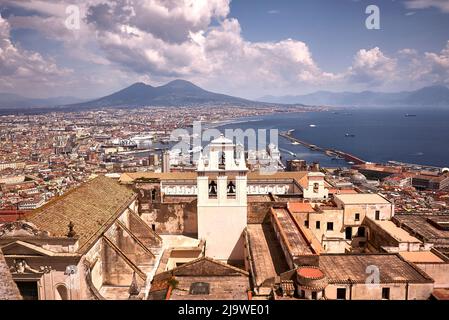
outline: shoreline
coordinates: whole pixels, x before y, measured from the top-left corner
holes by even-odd
[[[360,156],[352,152],[350,153],[341,148],[335,146],[327,147],[320,147],[312,141],[308,141],[304,145],[302,140],[292,136],[286,137],[282,135],[291,130],[295,130],[295,128],[291,128],[290,130],[281,130],[278,128],[280,137],[287,140],[293,141],[292,139],[301,141],[299,144],[308,149],[308,151],[314,152],[318,152],[331,158],[333,157],[329,153],[339,156],[348,156],[354,159],[362,161],[365,163],[369,163],[387,165],[401,166],[420,167],[441,170],[448,166],[434,164],[427,162],[419,162],[407,160],[396,160],[394,156],[390,157],[390,160],[380,161],[373,161],[368,157]],[[267,120],[265,117],[269,115],[261,115],[259,119],[252,119],[258,116],[252,116],[235,118],[234,120],[224,121],[219,124],[215,124],[214,128],[225,130],[229,128],[220,128],[229,125],[241,123],[257,122]],[[298,113],[321,112],[332,112],[332,110],[310,110],[299,112],[287,112],[290,113]],[[280,113],[276,112],[272,115]],[[315,148],[310,148],[311,145]],[[350,162],[352,160],[346,160]]]

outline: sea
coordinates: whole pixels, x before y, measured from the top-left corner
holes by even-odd
[[[366,161],[381,163],[392,161],[422,165],[441,167],[449,167],[449,106],[445,107],[399,107],[345,108],[331,109],[327,111],[292,113],[282,113],[237,119],[217,127],[222,131],[226,129],[268,129],[276,129],[280,132],[292,130],[292,136],[303,141],[328,149],[335,149],[352,154]],[[293,158],[305,160],[309,163],[318,162],[323,166],[333,167],[344,166],[348,164],[343,160],[335,159],[321,152],[317,152],[300,145],[293,145],[289,140],[279,137],[279,147],[284,161]]]

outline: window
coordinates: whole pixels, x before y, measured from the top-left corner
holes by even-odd
[[[334,227],[333,222],[328,222],[327,225],[327,231],[333,231]]]
[[[156,231],[156,225],[154,224],[152,224],[152,230],[155,231]]]
[[[23,300],[38,300],[39,298],[37,281],[17,281],[16,283],[21,295],[23,298]]]
[[[312,292],[312,300],[317,300],[317,292]]]
[[[361,214],[357,213],[355,215],[355,221],[360,221],[360,215]]]
[[[346,300],[346,288],[337,288],[337,300]]]
[[[377,210],[375,212],[375,220],[380,220],[380,212],[381,211]]]
[[[217,185],[215,181],[211,181],[209,184],[209,196],[216,197],[217,195]]]
[[[313,191],[314,193],[318,193],[319,191],[319,183],[314,183],[313,187]]]
[[[320,229],[320,221],[316,221],[316,229]]]
[[[363,227],[359,227],[358,229],[357,236],[360,237],[365,237],[365,228]]]
[[[382,299],[385,300],[389,300],[390,298],[390,288],[382,288]]]
[[[231,180],[228,184],[227,189],[227,193],[233,195],[235,195],[236,191],[236,187],[234,183]]]
[[[208,295],[210,290],[210,286],[209,283],[201,282],[196,282],[191,284],[189,292],[192,295]]]
[[[306,220],[305,219],[304,226],[308,228],[309,226],[309,222],[310,221]]]
[[[346,227],[345,232],[345,239],[347,240],[351,240],[352,238],[352,227]]]

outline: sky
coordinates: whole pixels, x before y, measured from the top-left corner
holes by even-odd
[[[449,0],[188,0],[0,0],[0,92],[40,98],[62,96],[92,98],[111,93],[137,82],[159,85],[175,79],[189,80],[208,90],[253,99],[268,95],[298,95],[322,90],[339,91],[359,91],[368,90],[389,92],[416,89],[431,85],[449,85]],[[373,21],[372,11],[365,13],[369,5],[377,5],[379,29],[367,29],[366,20]]]

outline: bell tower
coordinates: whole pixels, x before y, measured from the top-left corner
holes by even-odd
[[[239,160],[236,159],[236,148],[232,141],[222,136],[212,141],[209,146],[209,155],[207,163],[202,154],[198,162],[197,175],[198,201],[197,205],[198,219],[198,238],[206,241],[206,256],[226,262],[239,261],[244,260],[244,245],[243,232],[247,225],[247,169],[243,150],[239,155]]]

